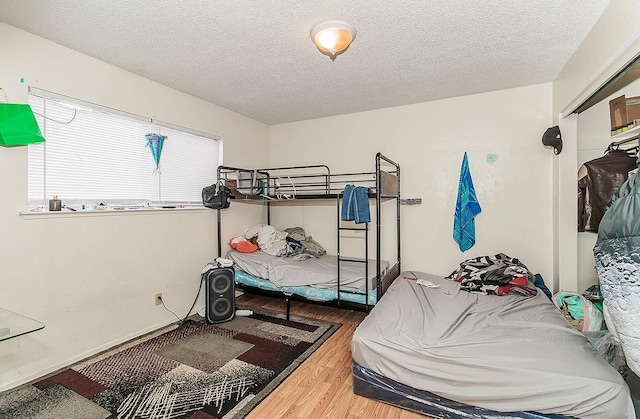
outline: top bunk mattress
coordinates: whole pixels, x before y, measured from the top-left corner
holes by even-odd
[[[400,275],[354,333],[351,345],[354,362],[395,381],[450,399],[471,405],[504,412],[527,411],[590,418],[634,418],[635,414],[628,387],[619,373],[597,353],[582,334],[575,330],[542,292],[531,298],[512,295],[500,296],[472,293],[460,289],[460,284],[435,275],[417,272],[407,272]],[[416,277],[432,281],[438,288],[428,288],[411,279]]]
[[[304,286],[309,286],[321,288],[336,288],[338,284],[337,256],[325,255],[300,261],[287,257],[276,257],[261,251],[250,253],[243,253],[236,250],[230,250],[226,257],[235,263],[236,268],[255,276],[267,279],[279,287]],[[368,260],[368,273],[369,279],[367,288],[365,281],[365,263],[341,261],[340,266],[340,291],[363,293],[376,288],[376,265],[375,260]],[[388,261],[381,261],[381,275],[385,274],[389,266]]]

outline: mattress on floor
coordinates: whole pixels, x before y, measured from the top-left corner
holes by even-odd
[[[310,286],[320,288],[336,288],[338,284],[338,269],[336,256],[324,255],[318,258],[309,258],[300,262],[290,257],[275,257],[261,251],[250,253],[244,253],[234,250],[230,250],[226,257],[235,263],[235,268],[246,272],[252,275],[266,279],[274,283],[277,287]],[[376,288],[376,264],[374,260],[368,260],[368,288],[365,282],[365,263],[341,261],[340,266],[340,291],[365,293]],[[388,261],[381,261],[381,276],[385,273],[389,265]]]
[[[582,334],[573,328],[541,291],[534,297],[484,295],[460,290],[459,284],[435,275],[417,272],[401,274],[354,333],[351,345],[353,360],[367,369],[402,384],[462,403],[502,412],[528,411],[586,418],[634,418],[635,414],[628,387],[618,372],[597,353]],[[415,276],[435,283],[438,288],[428,288],[406,278]]]
[[[414,388],[397,382],[382,376],[354,362],[352,367],[353,389],[354,393],[365,397],[433,417],[448,419],[473,418],[492,419],[564,419],[568,417],[554,414],[544,414],[536,412],[500,412],[469,405],[440,397],[432,393]]]

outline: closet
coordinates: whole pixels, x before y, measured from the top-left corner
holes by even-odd
[[[623,94],[628,97],[640,96],[640,73],[636,67],[640,69],[640,65],[636,65],[626,76],[627,85],[618,86],[617,90],[610,89],[606,96],[601,94],[598,102],[578,114],[578,139],[577,166],[581,169],[585,163],[604,157],[607,152],[612,149],[623,150],[633,155],[637,154],[638,141],[637,137],[640,132],[640,126],[612,137],[610,133],[610,122],[609,101]],[[581,292],[590,286],[598,282],[593,251],[597,236],[597,232],[591,231],[578,231],[578,287],[577,291]],[[578,185],[581,173],[576,173],[576,199],[578,199]],[[579,202],[577,213],[581,214],[581,206]]]
[[[613,146],[623,150],[632,150],[639,146],[640,126],[630,129],[623,133],[611,136],[610,131],[611,127],[609,107],[609,101],[623,94],[628,97],[640,96],[640,62],[634,64],[625,69],[606,86],[594,95],[578,109],[577,124],[577,167],[581,168],[585,163],[604,156],[605,152]],[[597,238],[597,232],[586,231],[580,232],[576,224],[577,242],[577,291],[582,292],[591,285],[598,283],[598,277],[595,267],[595,260],[593,251]],[[634,400],[640,399],[640,378],[630,370],[626,379],[630,387]],[[580,174],[576,172],[576,199],[578,199],[578,187]]]
[[[578,232],[577,211],[577,195],[578,171],[581,165],[592,159],[601,157],[611,142],[620,140],[611,138],[610,131],[609,101],[623,94],[628,97],[640,96],[640,32],[638,28],[640,16],[636,1],[623,0],[618,2],[611,2],[606,11],[572,57],[554,83],[554,112],[558,112],[558,123],[562,132],[564,144],[563,153],[553,158],[554,184],[554,265],[557,274],[554,278],[554,291],[563,290],[582,291],[598,281],[593,253],[597,237],[595,232]],[[640,402],[640,379],[634,374],[629,374],[628,380],[633,398]]]

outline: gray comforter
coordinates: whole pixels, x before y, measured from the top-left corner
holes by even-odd
[[[351,345],[352,355],[355,362],[390,379],[453,400],[502,412],[533,411],[586,418],[634,418],[635,414],[628,387],[618,372],[602,359],[581,333],[574,329],[543,293],[527,298],[511,295],[500,296],[472,293],[460,290],[460,284],[435,275],[416,273],[419,278],[430,281],[438,287],[432,288],[404,278],[414,274],[405,272],[397,279],[354,333]]]

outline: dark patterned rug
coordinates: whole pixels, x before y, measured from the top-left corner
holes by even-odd
[[[75,365],[70,368],[41,380],[0,394],[0,418],[53,418],[145,418],[152,419],[185,418],[193,419],[216,418],[243,418],[339,328],[339,324],[292,315],[290,321],[285,320],[284,313],[249,307],[255,313],[248,317],[237,317],[228,322],[212,325],[202,321],[189,320],[179,327],[151,334]]]

